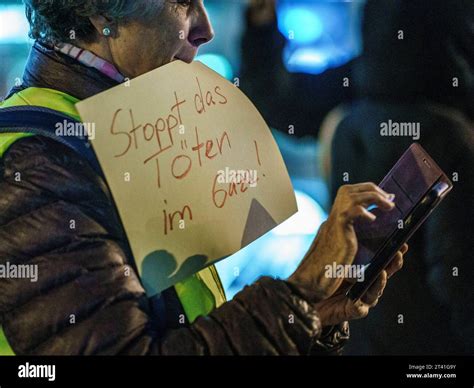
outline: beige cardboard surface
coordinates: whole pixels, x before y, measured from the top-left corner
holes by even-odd
[[[238,88],[198,61],[190,64],[176,61],[81,102],[76,105],[84,123],[94,123],[96,128],[92,144],[106,177],[130,243],[139,270],[149,295],[153,295],[222,258],[234,253],[289,217],[297,211],[293,189],[280,153],[268,127],[254,106]]]

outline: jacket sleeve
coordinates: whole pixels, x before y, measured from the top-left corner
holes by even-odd
[[[151,313],[149,300],[134,270],[121,225],[104,181],[82,160],[71,150],[57,142],[37,136],[20,140],[13,145],[5,155],[0,170],[0,265],[37,265],[37,280],[0,277],[0,318],[7,338],[15,353],[24,355],[119,354],[137,355],[156,354],[216,355],[221,354],[307,354],[311,346],[320,335],[321,327],[317,311],[284,281],[262,278],[206,317],[200,317],[192,324],[158,333]]]

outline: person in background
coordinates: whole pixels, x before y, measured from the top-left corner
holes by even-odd
[[[278,30],[276,12],[276,0],[251,0],[245,15],[246,27],[242,40],[242,60],[240,76],[241,88],[254,103],[270,126],[283,132],[293,134],[297,137],[311,136],[316,139],[321,124],[327,113],[335,106],[351,99],[352,93],[351,87],[344,87],[343,81],[344,77],[350,77],[351,67],[351,62],[337,68],[330,69],[318,75],[299,73],[291,73],[286,70],[282,57],[286,39]]]
[[[331,195],[333,199],[339,187],[344,183],[344,174],[348,174],[351,183],[369,180],[379,182],[413,141],[418,141],[453,181],[454,189],[410,241],[411,250],[405,262],[406,268],[387,291],[384,300],[368,318],[351,326],[352,342],[345,350],[347,354],[474,354],[474,293],[472,289],[474,237],[474,4],[471,0],[460,0],[455,2],[414,0],[369,0],[365,9],[363,26],[363,52],[354,69],[357,99],[349,108],[339,109],[328,122],[336,130],[332,137],[331,154],[326,168],[331,180]],[[384,136],[380,126],[389,122],[406,124],[413,129],[410,136]]]

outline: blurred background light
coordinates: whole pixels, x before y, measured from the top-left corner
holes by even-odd
[[[298,212],[280,225],[233,255],[216,264],[223,286],[226,291],[227,298],[230,299],[246,285],[250,284],[263,275],[271,276],[279,278],[286,278],[292,274],[309,248],[320,226],[328,216],[318,203],[305,193],[295,190],[298,207]]]
[[[280,31],[288,41],[283,58],[288,71],[304,73],[319,74],[328,69],[343,65],[358,55],[361,51],[360,28],[360,16],[364,2],[362,0],[346,1],[311,0],[280,0],[277,7],[278,25]]]
[[[234,74],[232,66],[228,59],[223,55],[208,53],[210,54],[197,55],[196,60],[201,62],[228,80],[232,80]]]
[[[308,195],[303,192],[296,190],[295,194],[298,207],[298,212],[270,232],[271,233],[276,236],[291,235],[315,235],[320,225],[326,217],[326,214],[318,203]]]
[[[287,70],[291,72],[296,72],[314,74],[318,74],[322,73],[328,69],[337,67],[343,65],[354,57],[346,50],[330,45],[331,46],[307,47],[293,47],[289,46],[285,49],[284,56]]]
[[[0,5],[0,44],[25,43],[29,40],[28,35],[29,26],[25,14],[23,5]]]
[[[301,6],[290,6],[280,7],[278,20],[279,28],[282,34],[289,39],[293,39],[298,43],[304,44],[313,42],[319,39],[323,32],[323,24],[317,12],[310,8]]]

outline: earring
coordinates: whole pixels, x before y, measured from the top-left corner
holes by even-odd
[[[111,29],[108,27],[104,27],[102,33],[103,31],[103,35],[107,37],[111,35]]]

